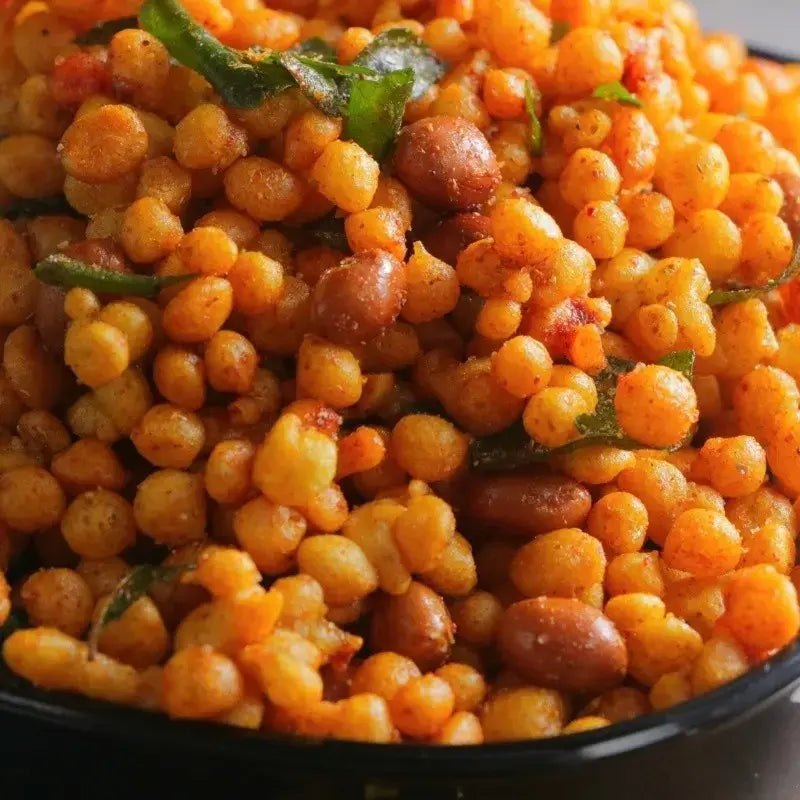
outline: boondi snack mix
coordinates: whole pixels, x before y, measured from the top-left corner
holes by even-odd
[[[275,0],[34,0],[7,5],[0,49],[0,580],[1,653],[10,670],[43,689],[67,691],[182,718],[316,737],[446,745],[542,738],[593,730],[677,704],[734,680],[794,640],[800,629],[797,501],[800,489],[800,68],[751,57],[734,35],[701,33],[692,5],[682,0]]]

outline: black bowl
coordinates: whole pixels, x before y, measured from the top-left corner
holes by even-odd
[[[236,777],[237,786],[260,787],[267,797],[295,798],[459,798],[538,797],[595,800],[723,798],[730,800],[779,800],[800,797],[800,769],[793,752],[796,733],[800,733],[800,708],[787,697],[800,680],[800,644],[794,643],[769,661],[719,690],[674,708],[596,731],[549,740],[465,747],[437,747],[421,745],[376,745],[279,737],[199,723],[169,721],[161,716],[73,696],[40,691],[15,680],[12,688],[0,689],[0,740],[11,769],[16,762],[20,780],[46,782],[53,769],[62,790],[72,779],[85,797],[89,785],[108,787],[108,780],[122,780],[129,790],[140,780],[146,788],[179,780],[181,787],[204,787]],[[13,714],[37,721],[34,725],[11,719]],[[14,736],[2,737],[14,724]]]
[[[260,797],[287,800],[427,800],[491,800],[525,798],[540,800],[794,800],[800,799],[800,766],[795,743],[800,735],[800,682],[800,642],[795,642],[748,674],[707,695],[670,709],[600,730],[548,740],[463,747],[437,747],[422,745],[377,745],[332,741],[317,741],[238,730],[210,724],[170,721],[162,716],[71,695],[39,691],[0,669],[0,798],[160,796],[175,787],[185,796],[194,790],[201,798],[217,787],[258,792]],[[786,62],[791,58],[751,48],[751,55]]]

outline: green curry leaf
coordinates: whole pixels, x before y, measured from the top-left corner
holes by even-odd
[[[357,81],[352,85],[347,111],[345,136],[356,142],[379,161],[385,157],[395,140],[402,124],[405,106],[411,94],[415,79],[413,69],[407,69],[391,72],[377,79],[365,79]]]
[[[706,301],[709,306],[722,306],[740,302],[763,295],[800,276],[800,244],[794,250],[791,260],[781,274],[759,286],[747,286],[733,285],[726,288],[714,290],[709,295]]]
[[[25,613],[23,610],[13,610],[2,625],[0,625],[0,644],[15,632],[28,626],[29,622]]]
[[[344,226],[344,218],[331,213],[321,219],[295,227],[286,225],[280,226],[279,230],[298,246],[304,247],[319,245],[349,254],[350,250]]]
[[[163,288],[191,280],[195,275],[182,275],[165,277],[108,271],[95,268],[83,262],[68,257],[62,254],[53,254],[38,263],[33,272],[37,279],[43,283],[67,289],[78,287],[89,289],[95,292],[146,297],[155,297]]]
[[[446,66],[420,38],[406,29],[391,29],[376,36],[350,65],[338,64],[332,47],[319,38],[312,38],[285,52],[241,52],[224,45],[190,17],[177,0],[146,0],[140,11],[141,26],[160,40],[173,58],[204,76],[228,105],[238,108],[253,108],[267,98],[295,85],[327,116],[347,116],[346,134],[378,159],[387,153],[399,130],[407,100],[420,97],[443,76]]]
[[[326,68],[327,62],[312,58],[306,58],[295,56],[289,53],[285,53],[280,56],[280,62],[303,92],[321,112],[329,116],[341,116],[345,111],[347,100],[347,80],[332,72]]]
[[[63,195],[50,197],[29,199],[15,199],[2,215],[4,219],[15,220],[21,218],[31,218],[41,216],[59,215],[79,217],[79,213],[71,207]]]
[[[543,132],[541,122],[536,113],[536,99],[535,91],[530,81],[526,81],[525,88],[525,106],[530,125],[529,142],[529,147],[532,154],[536,157],[541,156],[543,151]]]
[[[558,43],[562,39],[572,30],[571,26],[568,22],[562,21],[554,21],[552,24],[550,42],[551,45]]]
[[[219,93],[225,102],[236,108],[250,108],[258,106],[266,98],[295,85],[294,78],[272,54],[261,55],[244,53],[224,45],[193,19],[176,0],[146,0],[140,11],[141,27],[160,40],[174,59],[204,76]]]
[[[115,34],[127,29],[133,29],[137,28],[138,22],[136,17],[126,17],[109,20],[94,26],[84,33],[75,37],[75,43],[81,45],[105,45],[109,43]]]
[[[627,437],[619,426],[614,401],[619,376],[632,372],[637,363],[617,358],[609,358],[608,366],[595,379],[598,395],[597,406],[591,414],[580,415],[576,420],[576,426],[581,436],[565,445],[557,448],[548,448],[532,440],[520,422],[497,434],[474,440],[470,446],[470,460],[473,469],[480,471],[508,471],[544,462],[555,456],[566,454],[590,446],[604,445],[633,450],[647,447]],[[681,351],[667,355],[656,363],[679,371],[691,380],[693,374],[694,356],[693,351]],[[677,449],[685,445],[685,441],[668,450]],[[694,435],[692,430],[687,441]]]
[[[658,360],[658,364],[665,366],[682,373],[690,382],[693,378],[696,357],[694,351],[690,350],[682,350],[667,355]]]
[[[393,28],[379,34],[361,52],[353,63],[368,68],[381,75],[408,69],[412,69],[414,78],[410,99],[418,99],[445,74],[447,64],[439,59],[427,44],[406,28]]]
[[[642,107],[643,103],[637,96],[632,93],[620,82],[612,82],[599,85],[595,89],[592,95],[593,98],[611,101],[616,101],[620,103],[637,107]]]
[[[313,37],[299,43],[287,51],[292,54],[311,57],[330,62],[336,62],[336,51],[334,47],[320,37]]]
[[[127,576],[120,581],[108,597],[88,636],[90,658],[96,653],[98,640],[103,629],[112,622],[120,618],[135,602],[146,594],[157,584],[173,581],[186,572],[195,568],[196,564],[182,564],[167,566],[156,566],[144,564],[134,567]]]

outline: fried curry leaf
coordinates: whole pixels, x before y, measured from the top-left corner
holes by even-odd
[[[303,92],[314,104],[320,111],[329,116],[340,116],[344,113],[347,101],[348,87],[348,82],[336,74],[325,69],[327,62],[309,57],[303,58],[285,52],[280,58],[280,62]]]
[[[78,287],[89,289],[95,292],[146,297],[155,297],[164,288],[190,280],[194,275],[184,275],[164,277],[116,272],[97,269],[82,262],[60,254],[54,254],[39,262],[33,271],[35,276],[43,283],[67,289]]]
[[[324,74],[342,77],[352,77],[371,76],[377,74],[369,68],[353,64],[349,65],[343,65],[314,56],[296,55],[288,51],[286,53],[280,54],[273,54],[273,58],[281,59],[287,55],[292,56],[305,66],[315,69]]]
[[[144,564],[134,567],[128,575],[120,581],[111,593],[91,629],[88,639],[90,657],[96,652],[98,640],[103,629],[110,623],[122,617],[126,610],[158,584],[173,581],[186,572],[195,568],[196,564],[182,564],[167,566],[156,566]]]
[[[387,153],[399,130],[407,100],[420,97],[444,74],[446,66],[420,38],[406,29],[391,29],[376,36],[351,65],[338,65],[333,48],[321,39],[313,38],[285,52],[241,52],[224,45],[190,17],[177,0],[146,0],[140,11],[141,26],[160,40],[173,58],[204,76],[229,106],[252,109],[267,98],[295,85],[327,116],[348,116],[346,134],[378,159]]]
[[[303,226],[303,231],[314,239],[317,243],[339,251],[347,252],[350,250],[344,227],[344,218],[336,216],[333,214],[329,216],[310,224]]]
[[[320,37],[312,37],[290,48],[287,52],[296,55],[306,56],[334,63],[336,62],[336,51],[334,47]]]
[[[14,610],[9,615],[5,622],[0,627],[0,643],[17,631],[27,627],[29,623],[25,612],[21,610]]]
[[[345,131],[346,137],[353,140],[379,161],[385,157],[395,140],[402,124],[405,106],[410,97],[415,79],[411,68],[392,72],[376,79],[367,79],[356,81],[352,86],[347,112]]]
[[[406,103],[411,99],[418,99],[445,74],[446,66],[420,38],[406,29],[396,28],[380,33],[359,55],[353,64],[374,70],[379,77],[359,79],[351,84],[345,131],[345,135],[360,145],[378,160],[384,158],[394,142],[401,127]]]
[[[635,363],[611,357],[607,367],[595,379],[598,397],[597,405],[593,413],[580,415],[575,422],[577,430],[585,437],[613,440],[624,437],[618,423],[614,403],[617,381],[620,376],[628,373],[635,367]]]
[[[279,230],[298,246],[305,247],[312,245],[319,245],[344,252],[349,254],[350,250],[345,231],[343,217],[339,217],[332,213],[318,220],[304,224],[300,227],[280,226]]]
[[[760,296],[787,283],[800,275],[800,244],[795,249],[788,265],[781,274],[759,286],[749,286],[733,285],[727,288],[715,290],[710,293],[706,301],[709,306],[722,306],[740,302]]]
[[[632,93],[620,82],[613,82],[598,85],[593,92],[592,97],[603,100],[616,101],[620,103],[637,107],[642,107],[643,103],[637,96]]]
[[[74,38],[75,43],[81,45],[105,45],[109,43],[115,34],[127,29],[135,29],[138,25],[138,21],[136,17],[126,17],[109,20],[94,26],[84,33]]]
[[[356,78],[374,75],[373,71],[366,67],[355,65],[341,65],[329,60],[320,53],[308,55],[288,51],[276,57],[292,76],[300,89],[321,111],[329,116],[340,116],[345,113],[352,86]]]
[[[414,76],[413,87],[410,95],[411,99],[418,99],[445,74],[447,65],[439,59],[426,43],[406,28],[394,28],[378,34],[370,44],[366,46],[355,60],[354,64],[372,69],[381,76],[412,68]]]
[[[682,350],[667,355],[658,360],[658,364],[668,367],[683,374],[688,380],[692,381],[695,362],[695,353],[691,350]]]
[[[141,27],[160,40],[174,59],[204,76],[218,92],[226,103],[236,108],[250,108],[258,106],[264,99],[295,85],[293,77],[274,55],[269,54],[262,57],[241,52],[222,44],[201,25],[195,22],[176,0],[146,0],[140,11]]]
[[[470,464],[474,470],[487,472],[500,471],[511,471],[545,461],[553,454],[553,450],[537,443],[527,434],[520,420],[509,427],[495,434],[473,440],[469,445]]]
[[[509,471],[544,462],[552,457],[569,453],[590,446],[606,445],[631,450],[647,447],[626,436],[619,425],[614,404],[618,378],[634,369],[637,363],[617,358],[609,358],[609,365],[595,378],[598,395],[598,403],[593,413],[580,415],[576,420],[576,427],[582,436],[558,448],[548,448],[532,440],[520,422],[497,434],[474,440],[470,446],[470,460],[473,469],[480,471]],[[680,351],[661,358],[657,363],[679,371],[691,380],[693,372],[694,351]],[[687,443],[683,442],[670,449],[677,449]]]
[[[53,197],[29,199],[18,199],[12,202],[2,215],[4,219],[15,220],[21,218],[31,218],[40,216],[57,215],[71,216],[76,217],[80,216],[76,210],[71,207],[63,195],[53,196]]]
[[[525,106],[530,125],[529,146],[531,153],[536,157],[541,156],[543,151],[543,132],[541,122],[536,113],[536,98],[534,89],[530,81],[526,81],[525,88]]]
[[[552,24],[550,42],[551,45],[558,43],[562,39],[572,30],[571,26],[568,22],[562,21],[554,21]]]
[[[297,85],[306,96],[320,111],[329,116],[341,116],[345,113],[354,78],[374,74],[368,68],[352,65],[341,65],[318,57],[299,55],[290,52],[286,52],[275,56],[292,77]]]

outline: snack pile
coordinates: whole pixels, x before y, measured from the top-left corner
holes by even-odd
[[[796,556],[800,476],[800,68],[751,57],[736,36],[701,33],[694,10],[685,0],[274,0],[15,0],[0,16],[0,467],[0,642],[9,671],[35,685],[191,719],[302,736],[451,745],[542,738],[593,730],[676,705],[740,677],[795,640],[800,626]]]

